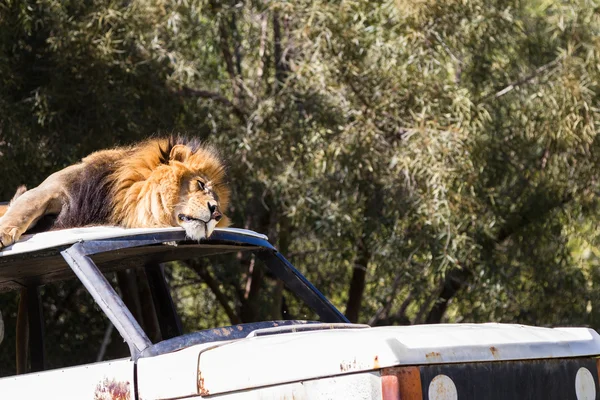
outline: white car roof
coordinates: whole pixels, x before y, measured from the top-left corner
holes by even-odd
[[[90,227],[77,228],[44,232],[35,234],[23,235],[19,241],[0,252],[0,257],[37,251],[76,243],[82,241],[100,240],[145,234],[151,234],[165,232],[172,232],[185,231],[180,227],[156,228],[139,228],[129,229],[111,226],[94,226]],[[233,228],[217,228],[214,230],[234,233],[266,240],[268,240],[267,236],[249,230]]]

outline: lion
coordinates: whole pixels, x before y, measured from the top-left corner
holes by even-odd
[[[18,241],[22,234],[34,227],[41,218],[50,215],[56,216],[49,228],[53,230],[98,225],[110,225],[128,228],[146,228],[180,226],[184,228],[187,236],[194,241],[208,238],[217,226],[224,227],[229,225],[229,220],[222,212],[227,209],[229,198],[229,189],[225,181],[225,166],[215,149],[196,140],[179,137],[149,139],[136,145],[97,151],[82,159],[80,163],[69,166],[51,175],[38,186],[29,190],[20,187],[10,204],[0,211],[0,249]]]

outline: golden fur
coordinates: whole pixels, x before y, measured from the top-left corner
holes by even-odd
[[[0,246],[4,247],[15,242],[26,231],[34,226],[40,218],[49,215],[57,215],[51,228],[56,229],[92,225],[106,224],[132,228],[182,226],[190,238],[198,240],[209,236],[216,226],[227,226],[228,220],[221,212],[228,207],[229,191],[225,181],[225,169],[215,150],[196,141],[182,138],[149,139],[137,145],[95,152],[76,164],[54,173],[36,188],[17,194],[0,220]]]

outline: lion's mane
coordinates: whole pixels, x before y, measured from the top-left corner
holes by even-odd
[[[179,183],[186,170],[198,171],[212,182],[214,190],[218,195],[221,209],[226,209],[229,198],[229,192],[225,180],[225,167],[215,149],[196,140],[178,136],[166,138],[151,139],[131,147],[124,147],[101,151],[90,155],[81,161],[86,165],[81,177],[71,182],[68,188],[68,200],[54,223],[53,229],[60,229],[93,225],[109,224],[127,227],[156,227],[172,225],[172,214],[167,211],[172,210],[178,200]],[[183,150],[176,152],[174,161],[172,151],[178,145],[184,145]]]

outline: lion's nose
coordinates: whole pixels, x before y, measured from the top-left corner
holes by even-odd
[[[213,219],[217,221],[218,222],[222,218],[222,214],[218,211],[217,206],[218,205],[214,205],[209,202],[207,203],[209,211],[211,214],[211,219]]]

